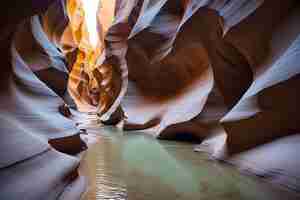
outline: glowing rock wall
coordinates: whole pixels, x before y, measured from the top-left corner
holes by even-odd
[[[73,192],[79,198],[84,189],[85,182],[77,173],[79,159],[54,150],[55,142],[49,145],[48,141],[61,141],[63,148],[70,146],[80,151],[81,147],[74,144],[78,135],[78,130],[73,119],[63,115],[59,108],[72,98],[80,111],[97,113],[104,121],[110,119],[117,112],[120,120],[124,120],[124,128],[139,129],[153,128],[151,133],[162,139],[173,139],[190,134],[194,136],[194,140],[201,141],[212,134],[214,129],[224,127],[225,135],[219,145],[203,143],[200,149],[208,146],[213,153],[220,153],[220,157],[241,152],[276,139],[299,132],[298,110],[299,60],[299,30],[295,28],[299,24],[286,25],[280,20],[287,18],[289,22],[298,21],[297,12],[292,19],[290,12],[296,3],[292,0],[280,3],[269,0],[230,1],[206,0],[183,1],[163,0],[117,0],[110,4],[99,5],[98,22],[99,43],[94,48],[90,43],[81,0],[70,0],[66,1],[22,1],[17,9],[13,1],[9,2],[7,11],[0,16],[4,28],[0,29],[1,48],[3,71],[1,75],[0,104],[0,120],[2,138],[0,142],[0,199],[46,199],[45,194],[50,199],[58,199],[70,183],[80,189]],[[278,27],[287,31],[283,33],[274,28]],[[66,138],[70,139],[72,145],[67,145]],[[25,188],[15,192],[14,187]],[[35,176],[36,182],[28,183]],[[35,193],[26,193],[26,191],[38,191]],[[250,156],[249,160],[258,158]]]

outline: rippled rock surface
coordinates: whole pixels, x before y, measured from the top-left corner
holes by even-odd
[[[200,144],[195,150],[209,152],[210,157],[229,162],[245,171],[299,193],[299,163],[296,158],[299,147],[299,71],[300,34],[299,23],[299,3],[295,0],[278,1],[266,0],[134,0],[115,0],[109,4],[101,3],[95,8],[96,34],[100,37],[96,44],[91,44],[86,19],[87,13],[81,0],[25,0],[21,2],[10,0],[2,9],[0,16],[0,55],[2,64],[0,79],[0,199],[79,199],[85,191],[86,181],[79,171],[81,158],[80,153],[87,147],[81,136],[87,132],[78,128],[79,121],[87,119],[94,122],[117,126],[124,130],[148,130],[143,132],[163,140],[186,140]],[[91,188],[95,190],[88,193],[102,199],[163,199],[232,198],[253,199],[278,198],[288,194],[275,191],[216,163],[206,161],[206,157],[192,152],[192,146],[179,143],[153,140],[143,135],[129,135],[123,136],[101,136],[98,145],[93,146],[85,158],[96,177],[91,176]],[[90,112],[83,118],[77,111]],[[107,131],[108,135],[113,135],[115,131]],[[99,129],[93,131],[99,134]]]

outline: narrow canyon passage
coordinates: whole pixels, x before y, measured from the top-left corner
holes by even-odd
[[[300,200],[300,194],[300,23],[300,1],[296,0],[47,0],[4,0],[5,4],[0,9],[0,54],[1,62],[0,85],[0,200],[205,200]]]

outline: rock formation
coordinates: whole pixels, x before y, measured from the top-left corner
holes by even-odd
[[[85,189],[86,182],[78,173],[79,153],[86,149],[86,144],[80,139],[80,131],[76,125],[74,110],[96,114],[104,125],[122,125],[123,130],[146,130],[159,139],[182,140],[191,140],[201,143],[197,149],[210,152],[214,157],[225,160],[255,173],[267,173],[272,162],[275,168],[286,169],[288,173],[274,180],[295,190],[299,189],[299,181],[289,182],[291,176],[299,177],[300,162],[295,161],[287,167],[284,163],[295,155],[295,150],[278,152],[279,158],[272,154],[282,147],[299,149],[299,120],[297,116],[299,112],[299,76],[300,20],[299,3],[295,0],[278,1],[266,0],[115,0],[108,4],[100,1],[96,14],[98,40],[96,44],[91,43],[86,20],[86,11],[81,0],[28,0],[20,2],[10,0],[0,15],[1,22],[0,31],[2,67],[0,97],[0,125],[2,138],[0,142],[0,199],[79,199]],[[270,163],[265,162],[258,154],[269,158]],[[27,182],[34,177],[35,182]],[[37,191],[31,194],[26,191]],[[215,136],[216,131],[222,132]]]

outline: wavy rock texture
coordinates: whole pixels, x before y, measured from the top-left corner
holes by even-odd
[[[82,111],[97,114],[104,124],[111,125],[123,124],[123,130],[141,130],[150,129],[149,133],[161,139],[171,139],[190,140],[200,143],[198,150],[209,151],[217,158],[224,159],[261,176],[267,175],[278,169],[285,171],[278,176],[272,176],[271,181],[281,184],[298,191],[299,162],[293,158],[299,148],[298,141],[299,123],[297,116],[299,108],[299,49],[300,45],[299,14],[299,6],[297,0],[278,1],[262,0],[116,0],[109,4],[99,4],[97,16],[99,40],[95,48],[90,42],[82,2],[78,0],[46,0],[17,2],[13,0],[7,2],[7,9],[0,14],[1,24],[0,32],[2,67],[3,71],[0,76],[0,124],[1,128],[0,153],[0,199],[79,199],[85,189],[85,179],[78,175],[79,158],[67,154],[75,155],[87,147],[81,140],[74,115],[65,104]],[[214,137],[215,132],[221,130],[222,134]],[[294,160],[287,166],[287,160]],[[13,188],[22,188],[16,192]],[[259,146],[255,151],[248,151]],[[293,182],[289,177],[296,177]],[[35,181],[28,183],[34,177]]]
[[[6,18],[8,23],[20,23],[20,24],[10,29],[10,24],[8,24],[6,31],[10,30],[12,34],[7,37],[3,34],[1,51],[3,58],[3,73],[1,77],[1,142],[0,171],[1,199],[72,199],[72,195],[78,199],[84,192],[86,185],[85,179],[79,176],[77,170],[79,163],[79,158],[58,152],[54,148],[61,142],[65,143],[63,148],[58,148],[61,152],[73,154],[80,152],[83,145],[79,137],[75,123],[58,112],[60,106],[64,104],[63,100],[58,94],[63,95],[67,85],[63,74],[68,74],[64,63],[63,56],[43,31],[38,14],[45,10],[50,2],[46,1],[35,2],[31,1],[24,1],[20,7],[8,7],[9,11],[15,15],[4,16],[1,20]],[[77,185],[71,193],[67,188],[72,185]],[[22,6],[27,8],[18,11]]]
[[[208,51],[215,51],[209,47],[218,41],[233,26],[237,24],[261,5],[262,1],[246,1],[242,2],[228,1],[171,1],[135,2],[121,1],[118,12],[124,15],[117,16],[115,23],[106,37],[106,41],[113,41],[111,49],[118,48],[115,54],[124,64],[124,68],[128,67],[128,90],[121,104],[130,123],[142,124],[154,118],[162,118],[155,131],[157,135],[169,125],[186,121],[192,119],[200,113],[213,86],[213,72]]]

